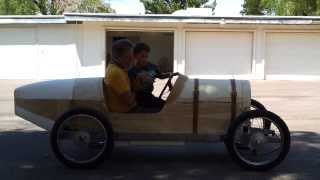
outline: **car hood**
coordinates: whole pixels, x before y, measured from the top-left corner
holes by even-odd
[[[88,106],[92,107],[98,106],[103,98],[102,89],[102,78],[80,78],[76,79],[55,80],[39,82],[23,86],[16,89],[14,93],[15,103],[15,114],[45,129],[50,130],[52,126],[52,122],[76,105],[82,104],[81,105],[85,104]]]
[[[56,80],[46,81],[34,83],[28,85],[22,86],[16,89],[14,95],[15,99],[37,99],[42,100],[46,99],[65,100],[71,100],[73,95],[73,89],[76,79],[65,79],[63,80]]]

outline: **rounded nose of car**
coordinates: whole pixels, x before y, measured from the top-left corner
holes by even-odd
[[[47,119],[55,119],[59,111],[63,111],[66,109],[63,109],[72,97],[73,87],[75,81],[71,79],[69,80],[56,80],[40,82],[35,83],[23,86],[16,88],[14,92],[15,114],[45,129],[50,129],[51,125]]]
[[[55,80],[39,82],[23,86],[20,87],[16,89],[14,93],[15,99],[42,99],[40,100],[49,99],[56,99],[54,100],[61,99],[70,99],[72,96],[72,92],[74,84],[75,79],[67,79],[65,80]]]
[[[14,98],[16,99],[20,99],[24,97],[24,95],[26,95],[28,87],[26,86],[22,86],[17,88],[16,88],[14,92]]]

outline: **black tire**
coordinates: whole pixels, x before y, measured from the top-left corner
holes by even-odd
[[[256,100],[255,99],[251,99],[251,107],[256,110],[266,110],[266,109],[263,104],[262,104]]]
[[[67,166],[71,168],[83,169],[87,169],[94,168],[101,164],[105,159],[111,155],[113,148],[114,144],[114,140],[113,131],[111,124],[107,121],[107,119],[103,114],[98,112],[94,110],[86,109],[76,109],[68,112],[61,116],[55,123],[52,129],[50,136],[50,142],[52,150],[56,158],[61,162]],[[95,118],[101,123],[106,131],[108,139],[107,140],[104,147],[105,147],[103,151],[97,158],[92,161],[84,163],[77,163],[73,161],[67,159],[60,151],[57,140],[58,132],[60,125],[68,118],[79,114],[83,114],[94,117]]]
[[[288,153],[290,149],[290,145],[291,141],[289,129],[285,123],[280,117],[273,113],[268,111],[260,110],[256,110],[254,111],[249,111],[241,114],[236,120],[230,127],[227,135],[226,142],[227,148],[233,160],[240,165],[245,168],[251,170],[261,171],[265,171],[270,169],[278,165],[284,160]],[[282,133],[283,139],[282,147],[278,156],[272,161],[268,163],[260,165],[254,165],[244,161],[239,156],[236,152],[235,148],[234,147],[235,139],[235,134],[238,127],[242,125],[247,119],[258,118],[262,118],[264,117],[270,119],[275,124],[276,124],[279,129]]]
[[[253,109],[254,110],[267,110],[263,104],[254,99],[251,99],[251,106]],[[264,121],[264,128],[266,129],[270,129],[271,125],[272,124],[268,121]]]

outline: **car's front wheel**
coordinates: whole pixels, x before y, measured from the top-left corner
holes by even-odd
[[[227,136],[226,142],[227,148],[233,158],[237,163],[246,168],[254,170],[267,170],[274,167],[283,161],[287,155],[289,151],[290,147],[290,133],[288,128],[284,122],[280,117],[273,113],[268,111],[262,110],[255,110],[253,111],[249,111],[241,114],[237,119],[230,127]],[[270,128],[265,130],[264,126],[264,122],[267,121],[270,123]]]
[[[104,161],[105,158],[111,154],[113,147],[114,142],[113,139],[113,131],[111,125],[103,115],[95,111],[86,109],[77,109],[79,110],[74,110],[67,113],[57,120],[51,132],[50,141],[53,152],[59,161],[72,168],[91,168],[95,167]]]

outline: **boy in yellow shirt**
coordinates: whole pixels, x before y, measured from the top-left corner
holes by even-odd
[[[128,75],[128,69],[133,62],[132,48],[133,46],[129,40],[123,39],[114,43],[112,50],[112,62],[108,66],[106,70],[106,75],[104,81],[107,86],[107,96],[108,106],[111,112],[119,112],[124,113],[129,112],[136,107],[135,94],[131,90],[130,81]]]

